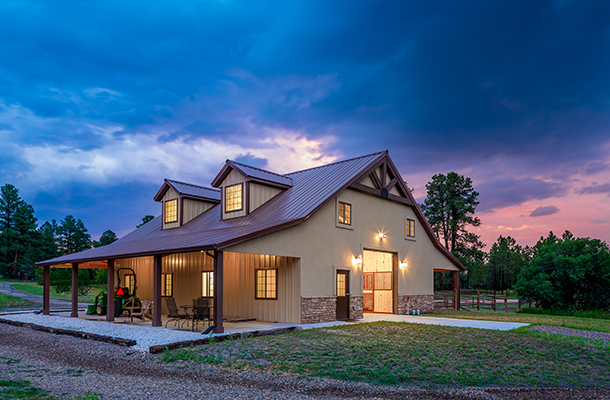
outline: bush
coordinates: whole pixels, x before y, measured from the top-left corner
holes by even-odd
[[[515,290],[519,295],[522,301],[535,301],[537,307],[547,310],[610,310],[610,249],[606,243],[597,239],[585,238],[574,238],[570,232],[566,231],[561,239],[550,233],[548,237],[539,241],[536,246],[537,253],[531,263],[521,273],[515,286]]]

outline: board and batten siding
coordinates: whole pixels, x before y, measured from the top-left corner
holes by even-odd
[[[224,315],[229,316],[253,317],[263,321],[273,321],[291,323],[300,323],[300,283],[299,258],[226,252],[224,256],[224,301]],[[255,300],[255,269],[271,269],[277,267],[277,300]]]
[[[249,182],[249,199],[250,197],[249,206],[249,212],[254,211],[266,202],[281,192],[282,192],[282,189],[260,184],[253,182]]]
[[[181,203],[179,198],[179,194],[177,191],[170,187],[166,192],[162,199],[162,215],[163,229],[167,229],[176,228],[180,226]],[[178,199],[177,209],[178,221],[170,223],[165,223],[165,202],[169,200],[173,200]]]
[[[215,203],[208,202],[191,199],[187,198],[183,198],[182,201],[183,212],[182,219],[183,224],[187,223],[204,212],[213,207]]]
[[[292,323],[300,323],[300,282],[299,259],[288,257],[224,252],[224,316],[255,318],[259,320]],[[173,296],[178,307],[182,305],[191,305],[202,293],[202,271],[213,271],[213,259],[202,252],[172,254],[162,257],[162,273],[173,273]],[[140,257],[117,260],[115,268],[127,267],[135,270],[138,288],[136,294],[141,299],[153,299],[153,257]],[[277,284],[277,300],[255,300],[255,269],[265,269],[278,267]],[[162,304],[162,315],[168,313],[164,298]],[[120,271],[121,277],[130,272]],[[126,281],[122,278],[122,285]]]
[[[246,205],[246,179],[243,175],[233,169],[227,176],[221,185],[222,194],[221,195],[222,202],[221,203],[222,208],[221,211],[223,219],[227,219],[245,216],[247,214]],[[237,184],[242,183],[242,210],[228,213],[225,213],[225,187]]]

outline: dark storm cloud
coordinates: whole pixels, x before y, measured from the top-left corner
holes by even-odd
[[[601,184],[593,183],[593,185],[584,187],[578,192],[581,194],[591,194],[606,193],[610,193],[610,183]]]
[[[553,205],[549,205],[551,206],[540,206],[538,207],[529,214],[529,217],[535,217],[552,215],[557,213],[561,210],[560,209]]]
[[[480,204],[477,210],[482,212],[495,210],[501,208],[518,205],[530,200],[542,200],[553,197],[560,197],[566,194],[567,189],[559,183],[548,182],[533,178],[515,179],[511,177],[504,177],[477,185],[476,190],[480,193],[479,198]]]
[[[335,137],[323,152],[349,157],[388,148],[403,172],[442,172],[439,168],[476,168],[497,155],[519,159],[532,175],[568,179],[576,170],[591,174],[607,170],[607,161],[590,162],[606,155],[602,142],[607,142],[610,71],[609,30],[610,2],[501,2],[466,1],[320,2],[166,2],[146,1],[67,2],[0,1],[0,139],[10,144],[0,147],[0,170],[7,180],[28,171],[29,164],[21,155],[25,146],[53,146],[65,154],[104,148],[113,137],[158,133],[158,147],[181,139],[185,150],[200,137],[257,148],[263,146],[258,137],[270,129],[293,131],[310,138]],[[565,194],[564,185],[532,178],[518,179],[509,176],[512,169],[505,163],[483,172],[500,178],[480,185],[482,211]],[[106,192],[123,199],[121,183],[103,187]],[[266,165],[265,159],[251,159],[245,150],[243,162]],[[125,208],[133,208],[136,202],[131,198]],[[129,171],[125,171],[124,182],[130,181]]]

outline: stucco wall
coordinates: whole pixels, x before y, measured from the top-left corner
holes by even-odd
[[[433,269],[457,270],[456,266],[452,263],[435,247],[410,207],[405,205],[350,189],[347,189],[338,196],[338,200],[352,204],[352,229],[336,227],[336,200],[329,201],[307,221],[297,226],[280,231],[227,248],[227,251],[300,257],[301,289],[301,296],[326,296],[335,294],[335,269],[351,269],[351,294],[362,295],[362,269],[352,267],[352,258],[362,254],[363,249],[382,250],[398,253],[398,260],[407,262],[409,267],[397,270],[398,294],[433,294]],[[415,220],[415,239],[405,239],[405,217]],[[385,233],[387,238],[381,239],[377,236],[379,232]]]

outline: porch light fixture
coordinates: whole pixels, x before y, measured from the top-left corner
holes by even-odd
[[[379,232],[378,237],[380,239],[384,239],[386,238],[386,234],[383,232]]]
[[[354,268],[356,268],[362,266],[362,257],[360,255],[357,257],[353,257],[352,263]]]
[[[407,268],[408,266],[407,262],[405,261],[401,261],[400,264],[400,268],[403,269]]]

